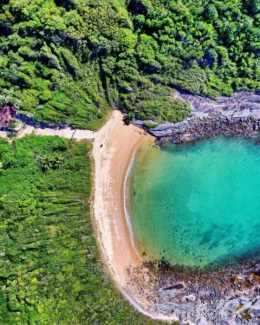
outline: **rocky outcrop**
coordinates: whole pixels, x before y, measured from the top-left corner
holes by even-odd
[[[260,264],[250,257],[245,261],[240,261],[235,265],[227,265],[221,268],[216,268],[205,270],[194,270],[172,267],[162,269],[155,263],[147,263],[140,267],[129,270],[130,277],[129,288],[138,287],[137,291],[143,298],[146,297],[148,309],[150,313],[178,320],[181,325],[260,325]]]
[[[258,135],[260,131],[260,92],[240,92],[236,93],[231,97],[221,97],[217,100],[215,100],[185,93],[176,92],[175,97],[190,101],[192,109],[191,113],[184,121],[176,123],[164,123],[148,129],[144,121],[137,121],[134,123],[147,129],[149,133],[159,138],[159,144],[170,140],[174,143],[184,143],[204,138],[215,136],[220,134],[229,136],[230,135],[234,135],[246,137],[253,137]],[[164,137],[168,138],[167,140],[163,139]]]

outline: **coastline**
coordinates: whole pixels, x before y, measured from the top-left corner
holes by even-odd
[[[77,140],[88,139],[92,141],[92,194],[91,198],[92,222],[96,239],[99,246],[104,266],[110,274],[115,284],[124,296],[136,310],[154,320],[169,322],[178,321],[182,324],[199,325],[213,325],[217,324],[233,325],[256,324],[260,316],[260,261],[254,253],[237,260],[235,264],[228,265],[221,269],[212,269],[196,272],[176,266],[170,267],[160,261],[144,262],[136,251],[132,242],[125,212],[124,195],[126,178],[135,152],[141,143],[145,142],[149,145],[155,144],[156,139],[140,128],[133,125],[125,125],[123,121],[123,113],[115,110],[110,115],[105,125],[97,132],[86,130],[73,130],[69,128],[57,130],[47,128],[41,129],[27,128],[18,133],[18,138],[28,134],[60,136]],[[249,128],[244,128],[245,120],[239,120],[239,129],[247,132],[236,132],[236,136],[242,133],[243,136],[253,131]],[[7,132],[0,132],[0,135],[7,137]],[[207,118],[199,123],[207,123]],[[251,321],[244,323],[245,317]],[[209,136],[215,136],[210,131]]]
[[[127,225],[130,236],[132,246],[134,249],[140,260],[143,262],[143,259],[138,251],[138,250],[135,244],[134,234],[133,227],[131,219],[130,204],[128,201],[128,197],[129,197],[131,193],[130,192],[129,185],[131,173],[134,166],[134,162],[136,157],[136,154],[141,145],[142,145],[146,142],[146,144],[151,143],[150,137],[148,137],[148,140],[149,141],[145,141],[147,138],[142,140],[138,145],[133,152],[131,157],[130,162],[128,165],[124,180],[123,196],[124,212],[124,216],[126,220]]]
[[[149,295],[148,290],[144,293],[140,288],[139,282],[135,284],[131,276],[134,270],[139,270],[144,283],[148,283],[150,279],[149,270],[143,266],[143,262],[138,254],[132,245],[131,237],[125,214],[124,205],[124,193],[125,179],[134,153],[142,141],[150,141],[150,143],[155,143],[155,138],[133,125],[125,125],[123,121],[123,114],[118,111],[113,111],[108,121],[97,133],[92,152],[95,167],[94,170],[93,219],[96,237],[104,264],[118,288],[135,309],[154,320],[175,321],[176,317],[153,312],[147,299]]]
[[[130,210],[129,204],[127,198],[128,198],[130,193],[127,191],[129,190],[128,185],[129,180],[133,167],[136,154],[136,153],[142,142],[140,143],[139,143],[132,154],[132,156],[128,166],[127,169],[124,180],[123,193],[124,216],[125,217],[129,233],[130,233],[130,237],[132,246],[136,252],[136,253],[140,260],[142,260],[140,254],[139,254],[135,245],[134,238],[133,228],[130,216],[129,208]]]
[[[243,319],[244,315],[251,318],[250,324],[257,324],[255,319],[260,306],[260,301],[257,297],[260,289],[260,271],[258,261],[249,258],[247,263],[241,264],[238,260],[236,265],[230,265],[220,269],[211,269],[204,272],[193,272],[176,267],[169,268],[158,261],[153,263],[144,263],[132,245],[130,231],[128,227],[124,207],[124,200],[125,180],[135,151],[142,141],[150,140],[155,144],[155,139],[134,125],[124,125],[120,111],[113,111],[110,118],[101,130],[97,132],[93,147],[93,158],[95,165],[94,171],[93,220],[96,235],[104,264],[118,288],[135,309],[154,320],[162,320],[166,322],[178,321],[182,324],[201,325],[223,324],[228,325],[244,324]],[[235,322],[238,317],[239,323]]]
[[[144,130],[132,125],[125,125],[123,121],[123,115],[120,111],[114,110],[110,115],[106,123],[99,131],[95,132],[89,130],[85,130],[66,128],[62,129],[42,128],[36,128],[27,125],[26,127],[19,130],[15,137],[20,138],[30,134],[34,134],[38,136],[55,136],[78,140],[86,139],[91,140],[92,150],[92,194],[91,198],[92,208],[92,223],[94,227],[94,233],[99,246],[104,266],[110,274],[115,284],[124,296],[136,310],[152,319],[168,321],[176,320],[176,318],[171,316],[159,314],[151,310],[149,301],[146,299],[150,292],[146,291],[144,295],[140,288],[140,283],[134,283],[134,279],[131,276],[134,270],[139,270],[145,283],[149,280],[149,270],[143,267],[143,262],[138,254],[132,245],[130,233],[125,215],[124,204],[124,189],[127,172],[135,151],[145,138],[155,144],[155,138],[150,135]],[[11,141],[6,131],[0,131],[0,137],[8,138]]]

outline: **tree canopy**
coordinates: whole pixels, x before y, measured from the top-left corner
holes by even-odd
[[[9,101],[20,107],[21,112],[30,114],[37,120],[57,123],[61,121],[77,126],[94,129],[98,128],[103,122],[109,108],[117,106],[127,113],[129,118],[152,118],[157,121],[169,120],[178,121],[188,114],[189,110],[188,104],[179,105],[172,97],[172,89],[176,88],[215,98],[221,94],[230,95],[237,90],[256,90],[260,88],[260,27],[260,5],[258,0],[211,1],[201,0],[67,0],[1,0],[0,17],[0,102]]]

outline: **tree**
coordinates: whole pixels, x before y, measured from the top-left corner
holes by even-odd
[[[214,21],[214,20],[218,19],[218,13],[216,8],[214,4],[209,4],[206,9],[205,12],[206,16],[208,17],[210,21]]]
[[[40,166],[42,170],[46,171],[50,169],[59,169],[61,165],[62,165],[64,161],[64,157],[60,154],[50,155],[52,154],[47,154],[40,157]]]

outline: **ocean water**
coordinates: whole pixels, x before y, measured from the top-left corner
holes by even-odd
[[[212,265],[217,265],[253,252],[260,248],[260,146],[245,140],[220,137],[191,144],[175,145],[162,149],[146,144],[141,146],[135,154],[135,159],[128,180],[128,208],[133,232],[135,247],[145,260],[165,259],[174,265],[203,268]]]

